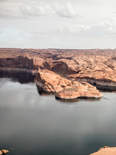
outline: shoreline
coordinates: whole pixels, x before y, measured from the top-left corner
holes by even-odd
[[[116,75],[115,77],[116,69],[116,63],[115,59],[116,55],[116,50],[109,50],[111,49],[103,50],[99,49],[89,50],[84,50],[56,49],[14,49],[4,49],[0,48],[0,75],[1,77],[8,74],[15,77],[18,75],[24,77],[24,78],[28,77],[28,79],[33,79],[33,81],[37,81],[38,88],[42,91],[48,93],[53,93],[58,99],[65,100],[73,100],[82,98],[97,99],[101,98],[103,96],[99,90],[106,91],[116,91]],[[70,89],[70,94],[69,92]]]

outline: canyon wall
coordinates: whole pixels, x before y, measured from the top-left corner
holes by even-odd
[[[27,77],[33,75],[33,79],[35,79],[37,85],[40,90],[49,93],[54,93],[57,98],[69,99],[73,99],[81,97],[96,98],[100,98],[102,95],[96,88],[100,89],[98,90],[112,91],[116,90],[116,50],[109,50],[111,49],[103,50],[98,49],[88,50],[76,50],[46,49],[0,49],[0,76],[5,76],[7,73],[13,76],[19,75],[25,78],[24,74],[27,73]]]

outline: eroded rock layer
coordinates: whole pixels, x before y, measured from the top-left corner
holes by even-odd
[[[111,49],[103,50],[98,49],[88,50],[71,50],[51,49],[0,49],[0,76],[6,74],[15,75],[19,74],[23,77],[25,72],[28,78],[31,74],[34,78],[38,86],[39,90],[48,93],[54,93],[57,98],[66,99],[72,99],[84,97],[89,98],[99,98],[103,95],[95,88],[102,90],[111,91],[116,90],[116,50],[109,50]]]

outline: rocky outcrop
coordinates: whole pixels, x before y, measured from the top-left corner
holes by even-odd
[[[116,155],[116,147],[109,147],[105,146],[105,147],[100,149],[98,152],[90,154],[91,155]]]
[[[0,155],[4,155],[8,153],[9,151],[5,149],[1,149],[3,150],[0,150]]]
[[[97,98],[101,97],[101,94],[96,88],[100,89],[98,90],[112,91],[116,90],[116,50],[102,50],[98,49],[90,50],[76,50],[46,49],[9,49],[0,49],[0,75],[1,77],[7,74],[11,76],[16,76],[20,73],[20,76],[25,78],[24,73],[26,73],[27,80],[32,74],[32,78],[36,81],[38,88],[40,92],[53,93],[56,95],[56,98],[70,99],[77,98]]]
[[[80,98],[96,98],[96,99],[101,97],[102,95],[95,87],[85,82],[81,83],[77,81],[72,81],[65,78],[51,71],[47,70],[39,70],[37,75],[36,82],[37,86],[39,87],[40,93],[43,92],[50,93],[54,93],[57,99],[68,100],[72,100]]]
[[[55,72],[47,70],[46,69],[42,70],[39,69],[38,73],[36,77],[36,82],[37,86],[41,89],[39,90],[47,93],[56,93],[64,89],[72,87],[73,83],[72,81],[67,79],[64,77],[60,76],[60,75],[55,73]]]

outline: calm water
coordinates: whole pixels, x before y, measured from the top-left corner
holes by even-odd
[[[65,103],[55,100],[54,96],[41,96],[38,94],[36,86],[32,83],[28,84],[21,84],[17,82],[12,82],[11,80],[2,78],[0,81],[0,147],[7,148],[11,150],[10,155],[87,155],[90,153],[94,152],[105,145],[112,146],[116,146],[116,93],[104,93],[104,97],[98,101],[81,100],[75,103]]]

